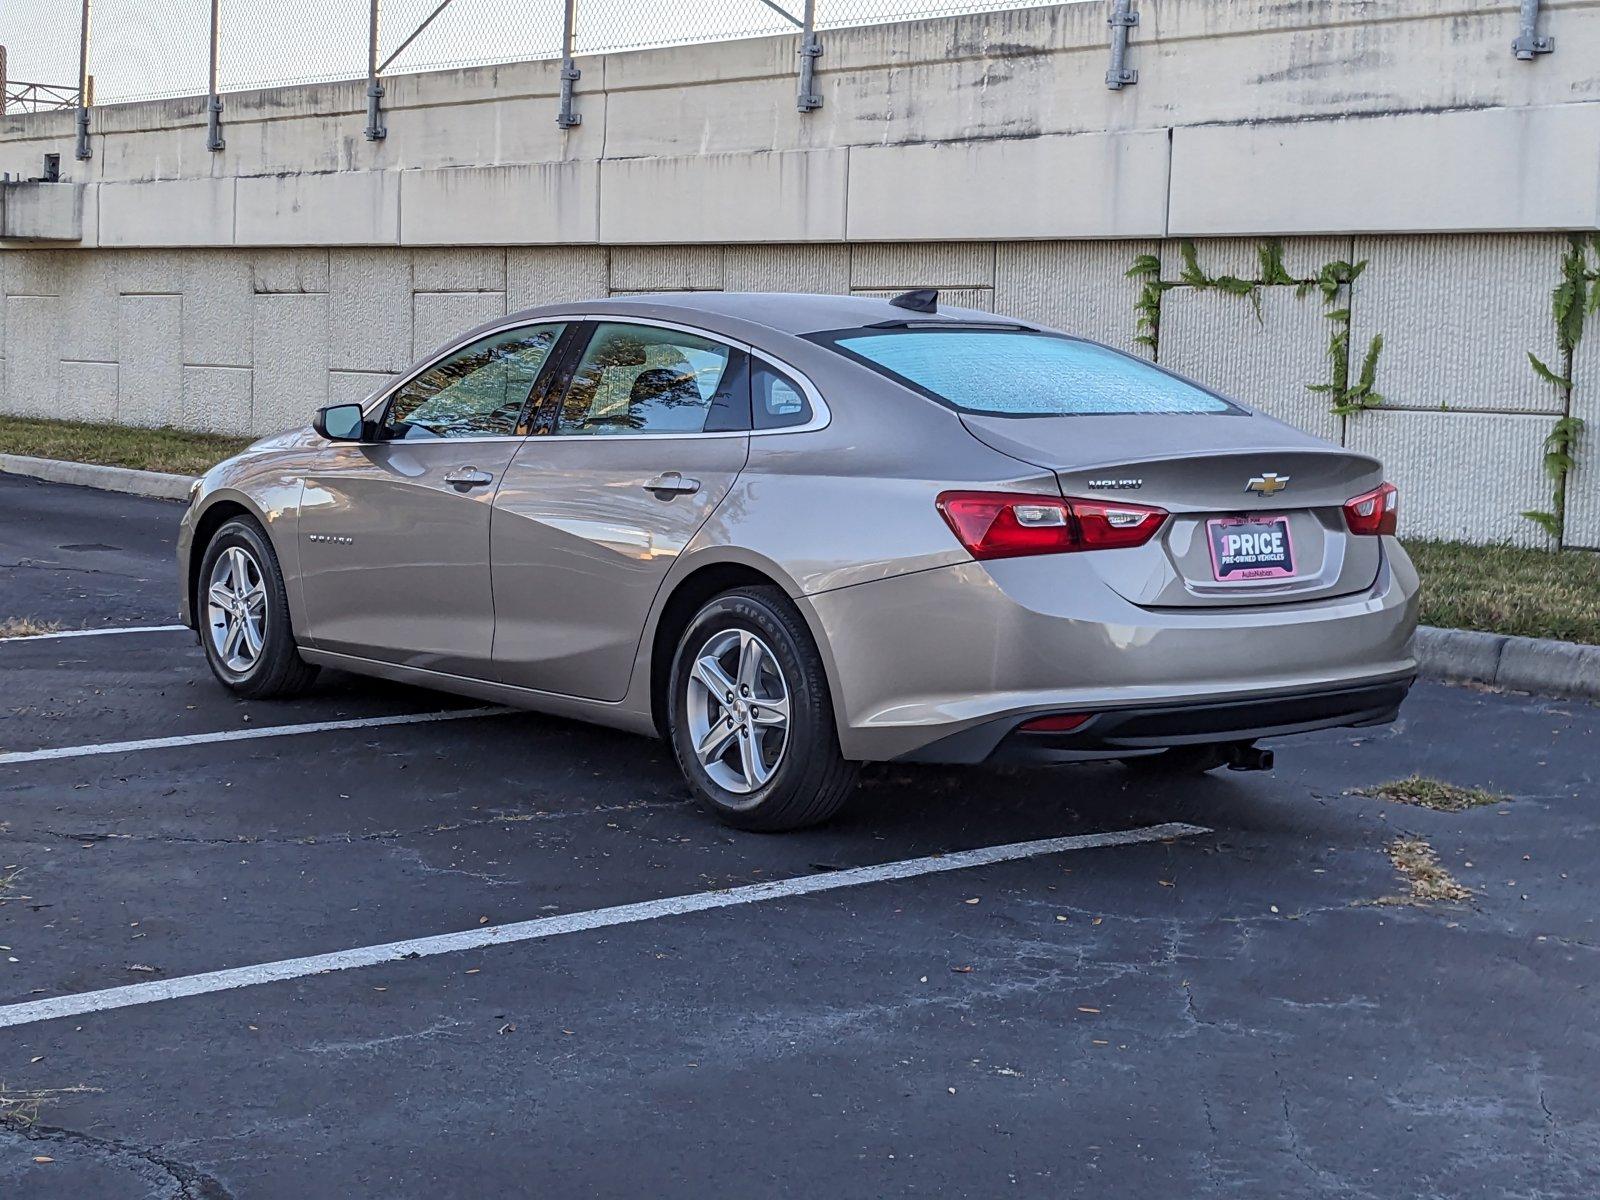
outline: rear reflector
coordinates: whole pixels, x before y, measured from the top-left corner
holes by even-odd
[[[1343,506],[1347,526],[1352,534],[1373,536],[1380,535],[1395,535],[1397,527],[1398,505],[1398,489],[1386,481],[1377,489],[1350,499]]]
[[[951,529],[974,558],[982,560],[1042,554],[1134,547],[1145,544],[1154,536],[1168,514],[1162,509],[1148,506],[1078,499],[1065,500],[1030,494],[951,491],[939,495],[936,506]]]
[[[1077,714],[1056,714],[1032,719],[1019,726],[1020,730],[1030,732],[1066,732],[1079,728],[1091,719],[1094,714],[1081,713]]]

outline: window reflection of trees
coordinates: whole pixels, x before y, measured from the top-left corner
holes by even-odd
[[[478,343],[424,373],[403,388],[393,403],[388,421],[398,437],[453,438],[512,434],[523,405],[560,331],[558,327],[501,334]]]
[[[728,349],[713,342],[688,335],[632,327],[601,325],[577,371],[563,407],[563,432],[603,434],[610,432],[701,432],[728,361]]]

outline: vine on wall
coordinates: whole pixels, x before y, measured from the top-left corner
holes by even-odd
[[[1148,346],[1154,352],[1158,346],[1161,300],[1163,292],[1178,285],[1172,282],[1165,282],[1160,279],[1161,266],[1158,257],[1152,254],[1140,254],[1135,257],[1133,264],[1126,273],[1126,277],[1142,279],[1142,286],[1135,302],[1136,322],[1136,343]]]
[[[1329,309],[1325,316],[1334,325],[1328,350],[1331,378],[1327,382],[1307,385],[1312,392],[1328,395],[1332,401],[1331,410],[1337,416],[1348,416],[1383,404],[1384,398],[1376,389],[1376,371],[1383,344],[1382,334],[1373,334],[1352,384],[1350,374],[1350,352],[1351,311],[1348,305],[1332,307],[1367,267],[1367,260],[1351,263],[1341,259],[1323,265],[1314,280],[1300,283],[1299,294],[1303,296],[1313,287],[1317,288]]]
[[[1382,334],[1374,335],[1352,380],[1350,345],[1351,312],[1348,305],[1334,307],[1367,265],[1366,260],[1355,263],[1339,260],[1324,264],[1313,277],[1296,277],[1286,268],[1281,240],[1273,239],[1257,244],[1258,278],[1251,280],[1232,275],[1211,276],[1199,265],[1195,243],[1186,239],[1179,244],[1182,264],[1178,280],[1162,280],[1160,259],[1150,253],[1137,256],[1126,275],[1143,281],[1135,303],[1137,342],[1158,351],[1162,296],[1174,287],[1214,290],[1249,299],[1261,320],[1260,288],[1292,285],[1302,298],[1314,290],[1321,293],[1332,328],[1327,351],[1331,377],[1326,381],[1307,384],[1309,390],[1329,397],[1334,415],[1345,416],[1381,405],[1385,399],[1376,389],[1377,368],[1383,344]]]
[[[1600,234],[1585,236],[1573,234],[1561,261],[1561,279],[1552,294],[1552,316],[1555,324],[1561,369],[1559,373],[1530,350],[1526,353],[1535,374],[1560,389],[1563,411],[1544,444],[1544,468],[1552,483],[1551,509],[1526,511],[1521,515],[1539,525],[1559,545],[1564,535],[1567,481],[1576,464],[1578,446],[1585,423],[1572,413],[1573,369],[1575,352],[1582,337],[1586,316],[1600,312],[1600,268],[1590,268],[1589,255],[1591,247],[1600,258]]]
[[[1315,290],[1321,294],[1332,329],[1327,350],[1331,378],[1306,385],[1310,391],[1330,397],[1332,413],[1344,418],[1382,405],[1385,397],[1375,389],[1383,336],[1374,334],[1352,376],[1350,307],[1338,304],[1367,265],[1367,260],[1327,262],[1311,277],[1295,277],[1285,265],[1281,241],[1274,239],[1257,244],[1259,271],[1254,280],[1231,275],[1209,276],[1199,263],[1193,241],[1180,242],[1181,269],[1177,280],[1162,280],[1160,259],[1154,254],[1139,254],[1125,275],[1143,281],[1135,303],[1137,343],[1159,350],[1162,297],[1176,286],[1215,291],[1250,299],[1261,320],[1260,288],[1292,285],[1302,298]],[[1530,350],[1526,354],[1535,373],[1561,390],[1563,412],[1544,443],[1543,466],[1552,483],[1551,508],[1520,514],[1539,525],[1559,544],[1563,537],[1568,479],[1576,465],[1579,442],[1584,436],[1584,421],[1572,413],[1573,357],[1583,334],[1586,318],[1600,313],[1600,234],[1572,235],[1561,261],[1561,278],[1552,294],[1552,316],[1556,327],[1559,371]]]

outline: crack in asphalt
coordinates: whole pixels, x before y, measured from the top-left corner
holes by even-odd
[[[1209,1132],[1209,1141],[1201,1151],[1200,1158],[1207,1178],[1214,1178],[1220,1170],[1217,1160],[1217,1153],[1222,1144],[1221,1134],[1217,1125],[1209,1093],[1203,1083],[1197,1090],[1206,1126]],[[1233,1029],[1206,1020],[1200,1016],[1196,1004],[1191,980],[1179,979],[1179,986],[1184,996],[1183,1014],[1194,1028],[1219,1028],[1227,1032],[1237,1032]]]
[[[90,568],[70,566],[58,563],[26,560],[14,562],[0,562],[0,568],[52,572],[66,572],[82,574],[104,575],[139,583],[150,582],[144,577],[105,568]]]
[[[1362,1197],[1366,1200],[1383,1200],[1368,1188],[1356,1186],[1334,1175],[1311,1161],[1302,1143],[1286,1085],[1278,1065],[1278,1055],[1269,1047],[1267,1053],[1272,1065],[1272,1074],[1278,1088],[1289,1152],[1301,1166],[1319,1182],[1327,1195],[1349,1195]]]
[[[48,839],[80,843],[119,841],[160,844],[238,846],[242,845],[321,846],[341,847],[364,842],[368,843],[401,840],[428,835],[526,823],[533,824],[561,821],[584,816],[596,816],[656,809],[676,809],[683,806],[684,800],[639,801],[580,810],[497,815],[405,829],[382,830],[359,834],[351,832],[294,837],[241,835],[230,837],[203,837],[177,834],[104,832],[40,829],[27,833],[8,831],[8,839],[24,844],[32,840]]]
[[[1196,1006],[1192,987],[1189,980],[1185,979],[1180,981],[1180,986],[1185,996],[1185,1013],[1190,1022],[1195,1025],[1216,1028],[1227,1028],[1204,1019],[1199,1015]]]
[[[1570,946],[1592,951],[1600,950],[1600,945],[1575,938],[1551,934],[1542,935],[1546,940],[1565,946]]]
[[[1277,1064],[1277,1056],[1269,1049],[1268,1054],[1273,1064],[1272,1073],[1278,1088],[1289,1152],[1304,1169],[1324,1186],[1343,1192],[1350,1190],[1339,1181],[1309,1159],[1301,1142],[1285,1083]]]
[[[514,886],[516,882],[503,876],[454,866],[444,867],[437,867],[427,862],[421,850],[411,847],[397,846],[392,848],[393,852],[409,860],[415,870],[426,875],[453,875],[474,879],[493,887]]]
[[[1199,1094],[1204,1117],[1210,1136],[1210,1140],[1202,1152],[1201,1158],[1207,1177],[1214,1176],[1218,1171],[1216,1152],[1221,1144],[1221,1135],[1215,1121],[1210,1098],[1203,1088]]]
[[[460,1028],[469,1027],[469,1022],[447,1017],[423,1029],[397,1034],[344,1042],[325,1042],[308,1044],[304,1049],[307,1053],[338,1056],[370,1052],[400,1043],[433,1040]]]
[[[112,1162],[133,1160],[161,1171],[176,1188],[166,1194],[172,1200],[233,1200],[233,1194],[220,1180],[192,1165],[160,1154],[156,1150],[119,1139],[103,1138],[68,1128],[34,1124],[24,1127],[13,1125],[4,1127],[25,1141],[48,1145],[69,1145],[83,1149],[95,1156]]]

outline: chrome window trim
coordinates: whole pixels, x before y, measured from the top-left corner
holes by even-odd
[[[408,439],[387,439],[379,442],[345,443],[334,443],[352,445],[418,447],[442,445],[463,445],[479,443],[512,442],[519,442],[526,439],[518,435],[486,435],[456,438]]]
[[[754,347],[745,347],[752,357],[760,360],[800,385],[811,407],[812,417],[804,424],[762,430],[750,429],[750,436],[774,436],[798,433],[813,432],[825,428],[831,421],[831,413],[817,388],[805,374],[777,357]],[[752,426],[754,423],[754,414],[752,409]]]
[[[741,341],[688,324],[621,313],[552,314],[535,320],[506,320],[504,324],[464,335],[408,374],[389,385],[363,408],[364,417],[371,418],[387,405],[393,394],[447,357],[476,342],[518,329],[583,321],[643,325],[687,333],[741,351],[776,368],[800,384],[812,409],[812,419],[801,425],[764,430],[677,433],[496,435],[470,438],[447,438],[409,443],[418,445],[537,440],[606,441],[671,440],[778,436],[822,430],[831,423],[831,412],[821,394],[806,374],[772,354]],[[406,445],[404,440],[397,442],[347,444]]]

